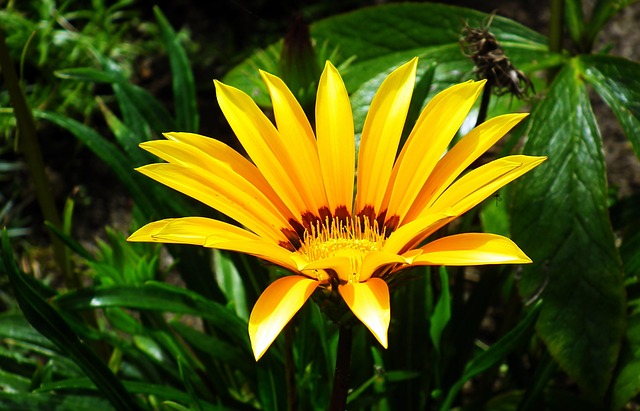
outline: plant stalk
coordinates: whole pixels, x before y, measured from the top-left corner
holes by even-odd
[[[330,407],[330,411],[344,411],[346,408],[347,397],[349,384],[349,376],[351,355],[352,337],[352,331],[351,327],[344,326],[340,326],[337,353],[336,364],[333,383],[333,389]]]
[[[3,31],[0,29],[0,66],[6,87],[13,107],[19,133],[19,147],[24,157],[35,189],[38,202],[44,218],[56,227],[62,229],[60,217],[55,205],[50,184],[46,176],[39,143],[37,139],[35,123],[32,113],[20,84],[13,65]],[[64,276],[67,287],[79,289],[80,285],[77,279],[69,275],[65,246],[60,239],[53,233],[49,231],[56,261]]]
[[[562,47],[564,23],[564,0],[551,0],[550,9],[549,34],[548,47],[550,52],[559,53],[562,51]],[[550,68],[547,74],[547,81],[549,85],[552,82],[559,70],[556,68]]]
[[[297,402],[297,395],[295,380],[295,368],[293,352],[293,331],[291,323],[284,328],[285,346],[285,378],[287,389],[287,407],[288,411],[294,411],[298,409]]]
[[[478,115],[475,126],[482,124],[486,120],[488,111],[489,104],[490,102],[493,83],[490,79],[487,79],[481,98],[481,102]]]

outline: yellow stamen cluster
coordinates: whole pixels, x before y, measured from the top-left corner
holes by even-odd
[[[343,273],[338,273],[341,280],[347,282],[355,282],[359,280],[359,270],[365,256],[371,252],[380,251],[384,245],[385,237],[378,228],[377,221],[371,224],[368,219],[334,219],[326,219],[324,223],[319,222],[304,233],[303,243],[299,251],[305,255],[310,262],[340,256],[349,258],[350,264],[350,272],[347,278],[343,278]]]

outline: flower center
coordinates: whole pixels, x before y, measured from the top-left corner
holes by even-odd
[[[385,239],[384,232],[381,233],[375,220],[372,225],[368,219],[355,218],[341,219],[336,218],[326,219],[324,223],[318,222],[305,231],[302,245],[298,251],[305,255],[310,262],[333,257],[347,257],[349,261],[349,270],[336,270],[340,280],[351,283],[359,281],[361,266],[365,256],[371,252],[380,251],[384,245]]]

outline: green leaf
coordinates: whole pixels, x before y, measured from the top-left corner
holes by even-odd
[[[611,410],[621,410],[625,404],[640,393],[640,314],[636,313],[628,318],[628,324],[624,344],[621,352],[619,370],[613,382],[613,387],[611,399]]]
[[[584,67],[584,77],[594,88],[612,110],[623,128],[625,134],[630,141],[637,157],[640,158],[640,64],[620,57],[601,55],[580,56],[580,62]]]
[[[60,78],[65,79],[102,83],[111,83],[117,81],[116,77],[112,74],[94,68],[86,67],[77,67],[75,68],[63,69],[55,71],[55,75]]]
[[[485,351],[473,359],[468,363],[462,376],[449,390],[445,400],[440,409],[443,411],[449,410],[453,402],[465,383],[474,377],[505,360],[506,356],[523,344],[529,339],[534,325],[543,303],[539,301],[516,326]]]
[[[592,45],[602,29],[610,20],[613,17],[630,4],[637,0],[597,0],[594,6],[591,18],[587,28],[587,38],[590,44]]]
[[[172,321],[170,325],[180,336],[194,348],[199,350],[206,355],[212,358],[223,362],[234,369],[241,371],[248,375],[255,373],[255,362],[247,356],[245,352],[237,346],[229,343],[223,339],[203,334],[193,328],[178,321]]]
[[[58,306],[66,310],[80,310],[96,308],[116,307],[196,315],[207,319],[222,332],[231,337],[236,344],[250,353],[246,328],[246,323],[234,315],[222,305],[206,299],[197,293],[166,284],[153,282],[149,282],[143,286],[120,286],[87,288],[71,292],[58,297],[54,301]]]
[[[545,301],[537,326],[538,333],[557,362],[580,386],[591,400],[601,401],[608,387],[620,348],[625,325],[625,298],[620,261],[615,245],[613,232],[608,218],[606,180],[601,138],[589,101],[589,97],[576,60],[560,72],[548,92],[546,99],[536,106],[528,123],[528,140],[524,148],[524,153],[549,156],[547,162],[522,178],[512,188],[512,232],[514,241],[531,257],[534,263],[524,268],[519,291],[527,299],[544,288],[543,297]]]
[[[190,402],[191,398],[189,394],[166,385],[158,385],[144,382],[130,381],[123,381],[124,385],[130,393],[148,395],[152,395],[165,400],[169,400],[185,402]],[[52,382],[45,384],[38,388],[37,393],[44,393],[50,391],[61,391],[68,390],[72,391],[83,390],[90,390],[95,389],[94,384],[89,380],[85,378],[70,379]],[[218,411],[229,410],[227,407],[215,406],[206,402],[199,400],[204,410]]]
[[[108,165],[118,178],[126,187],[138,205],[145,210],[146,214],[151,215],[161,215],[156,206],[145,194],[144,185],[140,183],[139,176],[134,173],[132,169],[132,165],[127,157],[115,146],[94,130],[70,118],[55,113],[49,112],[33,111],[36,117],[48,120],[67,130],[71,133],[88,147]]]
[[[161,39],[167,51],[172,74],[172,80],[176,117],[176,124],[180,131],[189,132],[197,132],[199,128],[199,114],[197,108],[197,102],[194,79],[191,68],[184,49],[181,45],[175,32],[162,12],[159,7],[155,6],[153,10],[160,29]]]
[[[436,350],[439,352],[442,334],[451,317],[451,305],[449,289],[449,276],[445,267],[439,267],[440,283],[442,288],[441,293],[430,320],[430,336]]]
[[[139,408],[134,400],[126,391],[121,383],[109,369],[96,355],[93,351],[83,343],[58,312],[41,298],[37,293],[23,278],[14,261],[6,230],[3,230],[2,239],[2,259],[17,300],[27,320],[41,333],[48,338],[62,351],[72,358],[95,384],[117,410],[138,410]]]
[[[569,33],[574,44],[579,46],[582,40],[585,28],[584,14],[583,12],[581,0],[564,0],[565,10],[565,20]]]
[[[219,287],[225,296],[230,306],[235,312],[238,317],[246,321],[249,319],[249,314],[245,292],[244,284],[238,270],[227,252],[217,250],[213,250],[214,266],[214,275]]]
[[[34,394],[16,393],[0,392],[0,409],[6,410],[19,411],[77,411],[82,410],[103,411],[113,411],[114,409],[105,399],[87,396],[73,395],[64,395],[66,396],[43,394]]]
[[[281,364],[277,362],[275,358],[271,355],[267,354],[260,361],[257,367],[258,387],[258,394],[263,411],[277,411],[286,409],[285,382],[283,376],[284,370]]]
[[[98,105],[108,125],[117,141],[130,159],[133,166],[139,166],[148,163],[151,157],[143,150],[138,146],[143,140],[144,135],[140,135],[135,132],[125,124],[121,122],[119,118],[103,103],[102,99],[98,98]]]

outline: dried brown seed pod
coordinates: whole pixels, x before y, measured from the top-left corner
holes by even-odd
[[[463,54],[472,59],[475,65],[474,71],[480,79],[486,79],[493,88],[493,92],[499,96],[509,93],[518,98],[523,98],[533,86],[528,77],[511,63],[494,34],[489,31],[493,19],[496,14],[492,14],[487,22],[480,27],[471,27],[465,20],[460,43]]]

